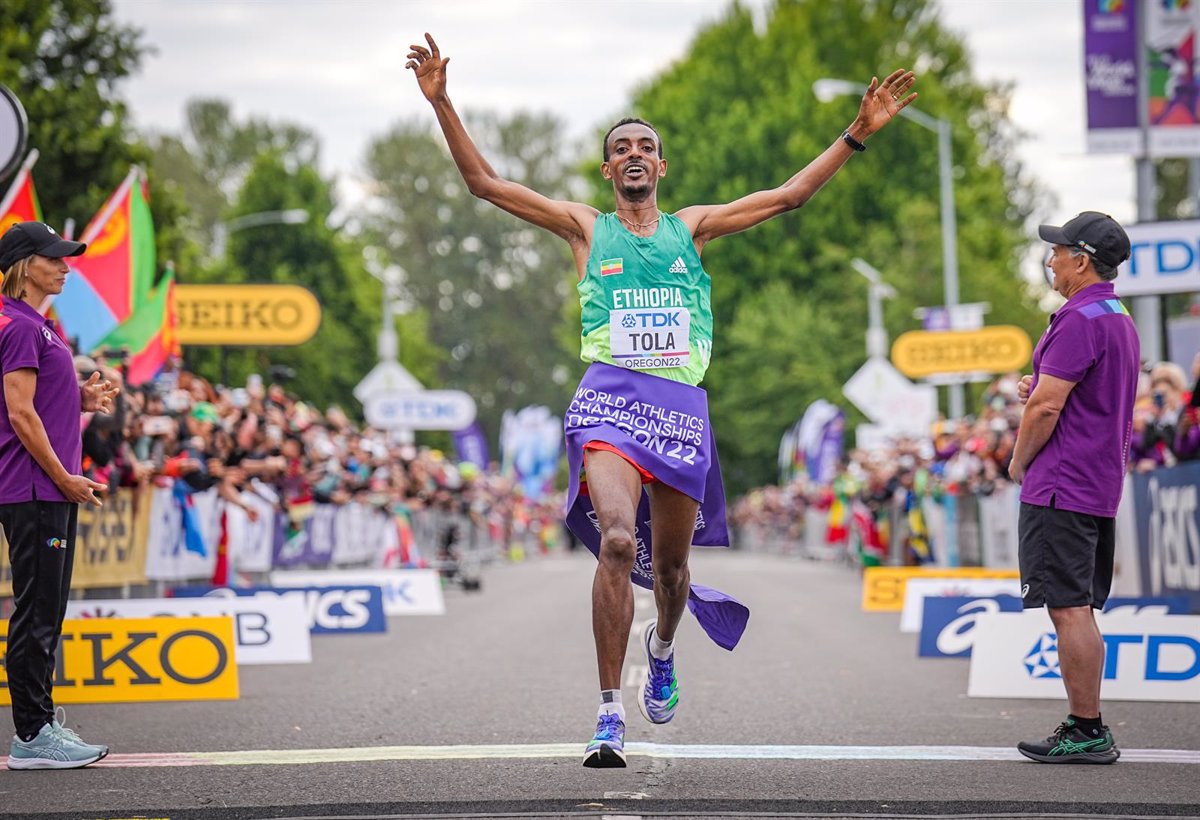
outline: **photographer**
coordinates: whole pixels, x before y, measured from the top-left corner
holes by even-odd
[[[1192,369],[1193,385],[1191,393],[1179,417],[1175,445],[1175,454],[1181,462],[1200,458],[1200,351],[1193,360]]]
[[[1165,361],[1153,367],[1150,373],[1150,390],[1148,402],[1139,402],[1134,418],[1130,461],[1138,472],[1144,472],[1160,467],[1174,466],[1179,459],[1175,450],[1179,420],[1184,407],[1185,374],[1179,366]]]

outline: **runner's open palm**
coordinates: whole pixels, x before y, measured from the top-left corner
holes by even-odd
[[[421,92],[431,103],[444,97],[446,92],[446,67],[450,58],[441,58],[439,49],[430,34],[425,33],[429,48],[414,44],[410,46],[406,68],[414,70]]]
[[[890,74],[881,84],[874,76],[860,104],[858,120],[866,125],[871,133],[878,131],[917,97],[916,93],[909,93],[915,80],[913,72],[899,69]]]

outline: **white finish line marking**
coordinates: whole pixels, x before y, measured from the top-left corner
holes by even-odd
[[[581,758],[583,743],[557,743],[552,744],[498,745],[400,746],[320,749],[111,754],[93,767],[163,767],[261,765],[290,765],[395,761]],[[669,759],[754,760],[1027,761],[1013,747],[933,746],[848,746],[657,744],[633,742],[626,745],[626,755]],[[1200,750],[1140,749],[1122,749],[1121,763],[1164,763],[1200,765]]]

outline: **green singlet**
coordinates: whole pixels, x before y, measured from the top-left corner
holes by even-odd
[[[614,213],[597,216],[586,272],[578,284],[582,318],[581,357],[584,362],[604,362],[692,385],[699,385],[711,360],[713,321],[711,306],[711,279],[704,270],[687,226],[674,215],[662,214],[654,235],[642,238],[627,230]]]

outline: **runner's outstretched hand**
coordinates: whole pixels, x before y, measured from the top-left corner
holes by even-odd
[[[917,92],[909,93],[915,81],[913,72],[899,69],[891,73],[881,84],[874,76],[862,99],[857,121],[867,128],[868,133],[875,133],[883,127],[904,108],[917,98]]]
[[[442,58],[438,47],[430,34],[426,32],[425,37],[429,48],[415,44],[411,45],[406,68],[414,70],[421,91],[429,102],[437,102],[446,96],[446,67],[450,58]]]

